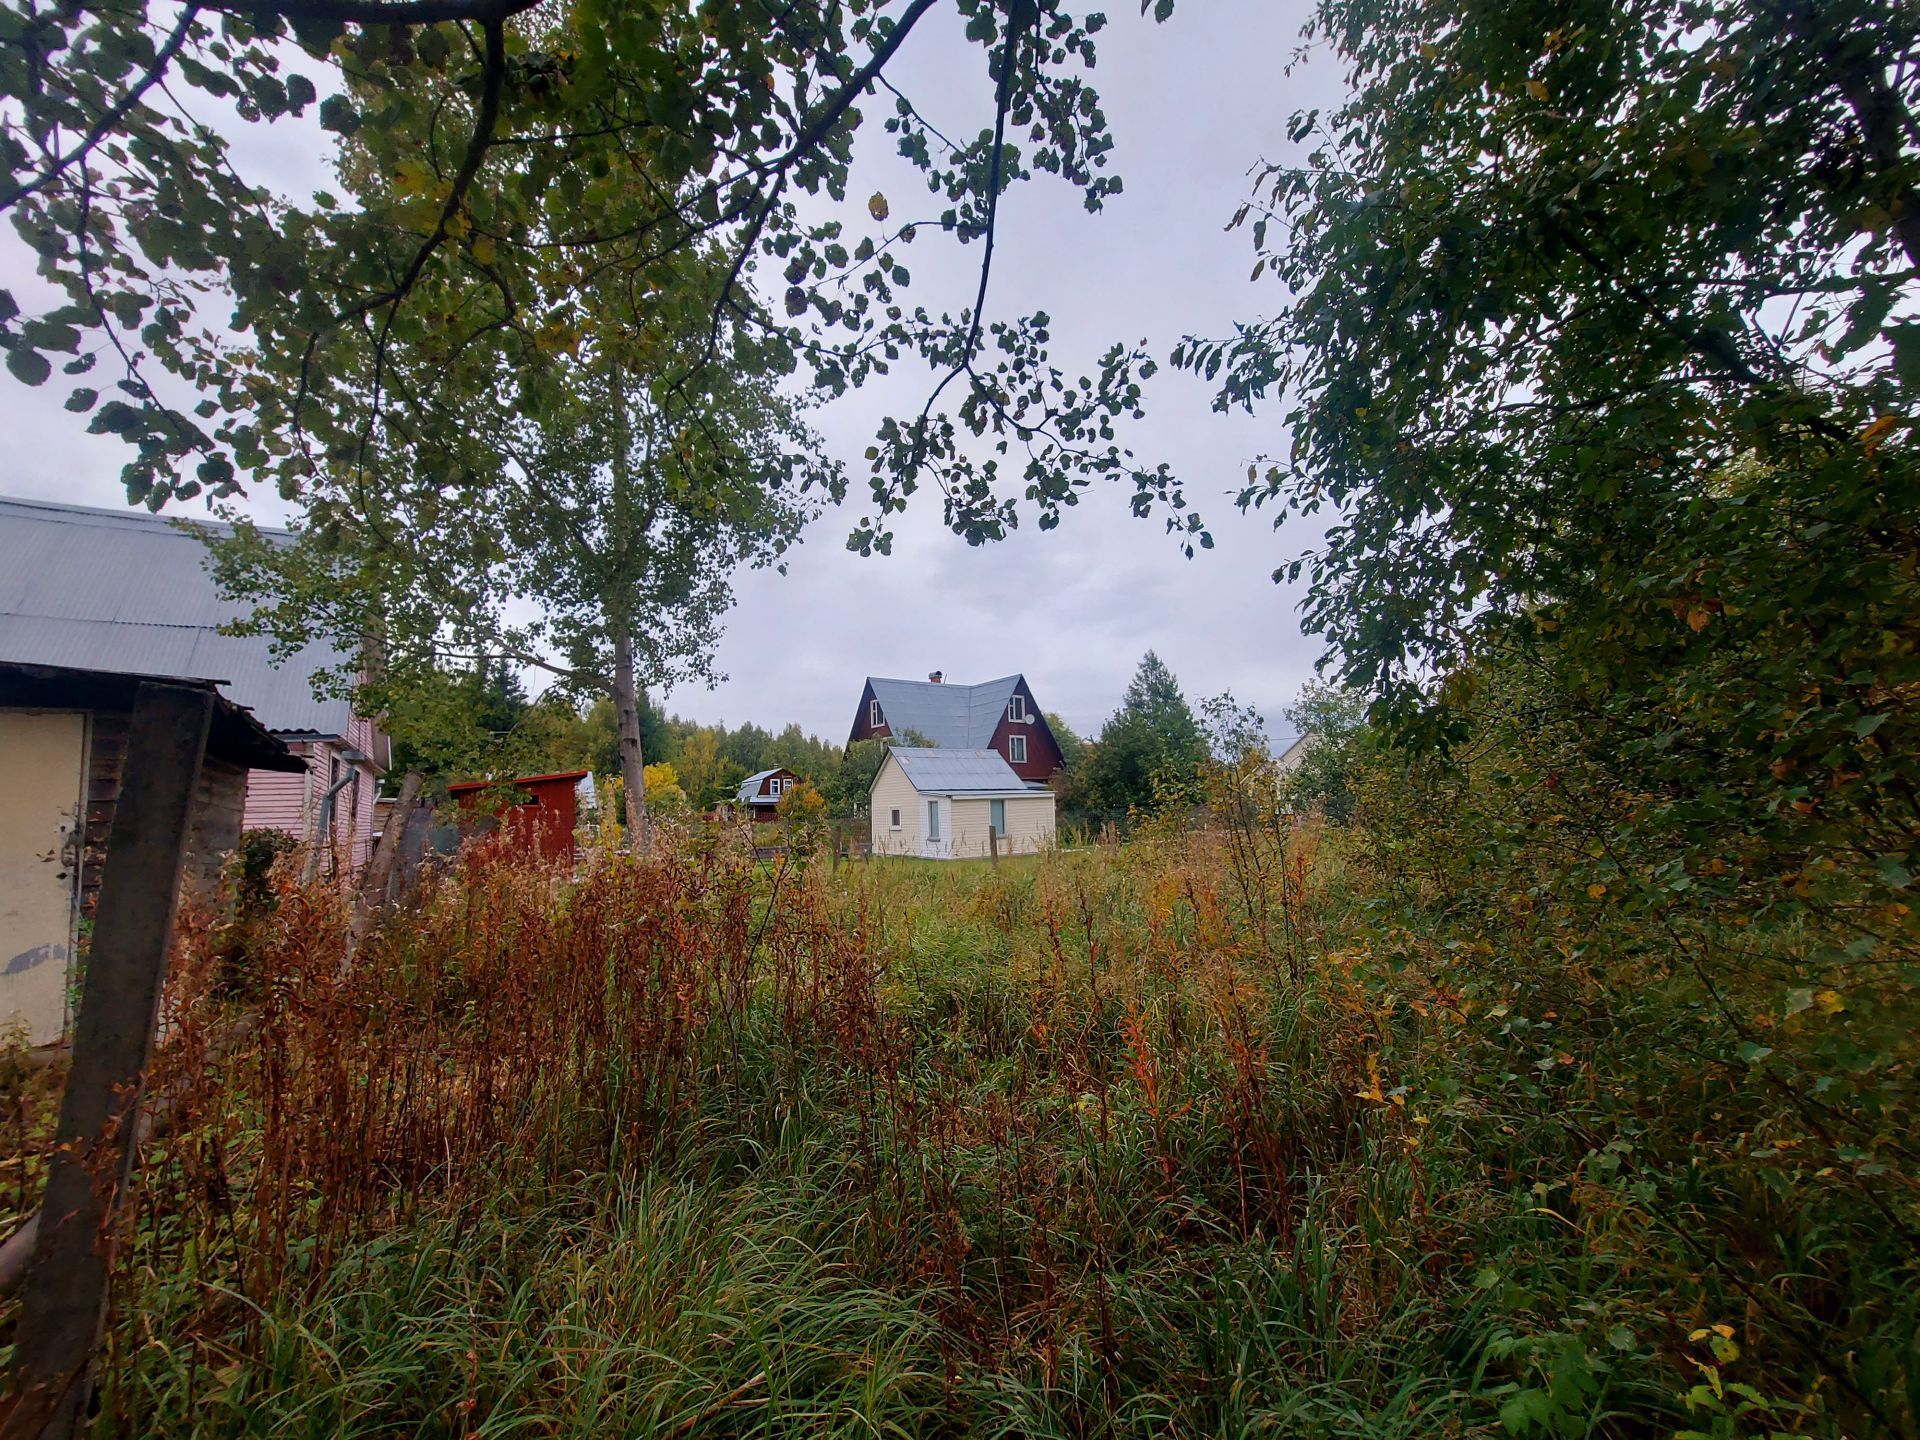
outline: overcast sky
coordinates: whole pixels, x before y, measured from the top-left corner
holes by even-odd
[[[1216,416],[1205,384],[1164,369],[1148,388],[1147,417],[1125,436],[1146,462],[1167,461],[1210,524],[1218,547],[1187,561],[1156,520],[1132,519],[1122,488],[1096,485],[1053,533],[1024,528],[1001,544],[974,549],[942,529],[938,496],[923,494],[897,523],[893,555],[861,559],[843,547],[865,494],[863,452],[881,415],[918,411],[930,379],[908,366],[885,384],[817,411],[813,420],[854,480],[847,505],[813,523],[785,574],[744,575],[718,663],[729,678],[715,689],[683,689],[666,697],[666,708],[701,720],[781,726],[791,721],[834,740],[845,737],[865,674],[972,681],[1023,671],[1040,702],[1084,733],[1098,732],[1145,649],[1156,649],[1193,699],[1229,690],[1276,721],[1312,673],[1320,646],[1300,634],[1297,589],[1271,583],[1270,572],[1317,537],[1234,512],[1229,499],[1253,455],[1286,446],[1277,416]],[[1143,340],[1162,361],[1184,333],[1217,334],[1280,303],[1279,290],[1247,283],[1252,260],[1245,231],[1224,233],[1255,162],[1289,157],[1284,121],[1295,109],[1339,102],[1339,74],[1323,57],[1286,75],[1306,6],[1299,0],[1184,0],[1166,26],[1142,20],[1125,0],[1100,38],[1096,82],[1115,135],[1125,193],[1089,217],[1072,190],[1043,175],[1012,189],[1002,203],[988,319],[1044,308],[1053,317],[1054,361],[1071,374],[1089,373],[1110,342]],[[122,505],[120,443],[84,434],[85,418],[62,411],[63,388],[28,389],[0,376],[0,415],[13,444],[2,492],[81,504]],[[915,35],[888,73],[944,133],[971,135],[990,122],[992,95],[981,49],[938,27]],[[327,156],[307,127],[251,127],[236,137],[242,171],[297,195],[328,183]],[[971,301],[979,250],[928,231],[902,256],[913,272],[912,302],[954,311]],[[889,139],[874,122],[860,139],[853,203],[879,188],[899,219],[939,213],[918,175],[888,153]],[[25,299],[37,288],[16,244],[0,247],[0,282]],[[264,520],[285,517],[265,500],[249,506]]]

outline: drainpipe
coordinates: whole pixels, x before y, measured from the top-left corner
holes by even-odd
[[[368,758],[365,752],[355,749],[347,749],[339,757],[347,763],[347,771],[341,780],[334,784],[323,797],[315,830],[317,836],[326,836],[331,842],[334,805],[339,794],[357,780],[357,772],[353,767]],[[312,883],[318,874],[321,850],[317,839],[310,848],[303,874],[303,883]]]

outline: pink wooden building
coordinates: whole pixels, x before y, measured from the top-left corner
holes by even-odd
[[[219,633],[244,610],[221,594],[206,566],[207,548],[174,517],[0,498],[0,654],[0,662],[217,681],[224,697],[247,710],[306,763],[301,773],[249,772],[243,827],[280,830],[320,849],[321,872],[349,878],[364,863],[371,847],[378,782],[389,761],[388,739],[345,698],[314,695],[313,676],[352,663],[346,652],[318,643],[276,663],[270,638]]]

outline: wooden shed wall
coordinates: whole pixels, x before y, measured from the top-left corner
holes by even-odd
[[[249,771],[233,762],[208,755],[203,761],[195,808],[190,826],[183,882],[187,893],[207,896],[216,890],[222,866],[239,841],[244,813]],[[96,901],[114,815],[120,794],[128,739],[128,714],[95,710],[90,715],[86,786],[86,825],[80,878],[82,914],[91,915]]]

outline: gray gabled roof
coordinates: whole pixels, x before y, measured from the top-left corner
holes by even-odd
[[[940,747],[968,749],[987,746],[1005,711],[1009,700],[1022,677],[1016,674],[973,685],[949,684],[868,676],[866,683],[880,704],[881,714],[894,738],[913,730]]]
[[[759,787],[768,778],[780,772],[784,767],[775,767],[760,771],[748,776],[741,782],[737,792],[737,800],[741,803],[752,803],[769,798],[758,796]]]
[[[0,497],[0,661],[122,674],[157,675],[217,681],[228,699],[249,709],[268,730],[283,735],[341,736],[352,715],[348,699],[314,697],[310,681],[314,672],[344,664],[347,654],[324,642],[309,646],[276,665],[270,637],[220,635],[219,627],[247,613],[223,595],[209,572],[202,540],[153,515]],[[196,519],[195,524],[219,531],[228,528]]]
[[[919,793],[936,795],[1003,794],[1044,791],[1045,787],[1033,786],[1022,780],[1001,755],[989,749],[894,746],[887,751]]]

